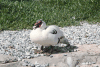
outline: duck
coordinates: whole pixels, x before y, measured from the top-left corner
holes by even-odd
[[[50,49],[50,53],[52,53],[53,52],[53,46],[58,45],[56,44],[63,43],[67,45],[67,46],[71,46],[70,45],[67,38],[65,38],[64,34],[60,29],[58,26],[54,25],[46,26],[46,23],[41,19],[39,20],[37,20],[33,27],[33,29],[30,33],[30,38],[32,42],[42,45],[41,48],[42,51],[45,52],[44,48],[43,50],[44,46],[50,46],[52,49],[51,51]]]

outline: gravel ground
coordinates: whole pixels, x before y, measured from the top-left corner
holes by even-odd
[[[82,26],[76,26],[66,27],[62,28],[63,31],[66,37],[67,39],[68,37],[68,39],[71,44],[72,45],[81,44],[79,45],[88,44],[95,44],[99,45],[100,43],[100,26],[97,24],[93,25],[87,24],[89,23],[86,23],[82,24]]]
[[[38,49],[38,50],[40,49],[40,45],[38,44],[32,43],[29,37],[29,32],[30,34],[31,30],[23,30],[19,31],[0,31],[0,54],[9,55],[13,56],[18,58],[18,62],[19,61],[26,58],[30,59],[31,58],[37,57],[42,55],[44,54],[34,54],[34,49]],[[78,45],[89,44],[94,44],[99,45],[100,43],[100,26],[97,24],[91,25],[87,23],[85,23],[80,26],[76,26],[66,27],[60,28],[64,33],[65,37],[68,38],[69,41],[71,45],[75,45],[80,44]],[[63,46],[65,44],[58,44],[59,46]]]

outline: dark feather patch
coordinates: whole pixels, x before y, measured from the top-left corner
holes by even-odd
[[[57,31],[54,29],[52,33],[53,34],[57,34]]]
[[[58,38],[58,40],[57,44],[60,43],[60,38]]]

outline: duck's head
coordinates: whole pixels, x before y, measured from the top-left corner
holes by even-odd
[[[37,28],[45,29],[46,25],[46,24],[43,20],[40,19],[39,21],[38,19],[34,25],[36,29]]]

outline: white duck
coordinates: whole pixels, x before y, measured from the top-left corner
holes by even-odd
[[[42,50],[43,50],[43,46],[48,46],[52,45],[53,46],[59,43],[63,43],[68,45],[69,46],[70,45],[68,41],[64,36],[63,32],[60,30],[58,26],[54,25],[46,26],[46,23],[45,22],[41,20],[37,20],[37,22],[36,22],[34,27],[33,25],[33,29],[30,34],[30,38],[32,42],[37,43],[43,45],[41,49]]]

